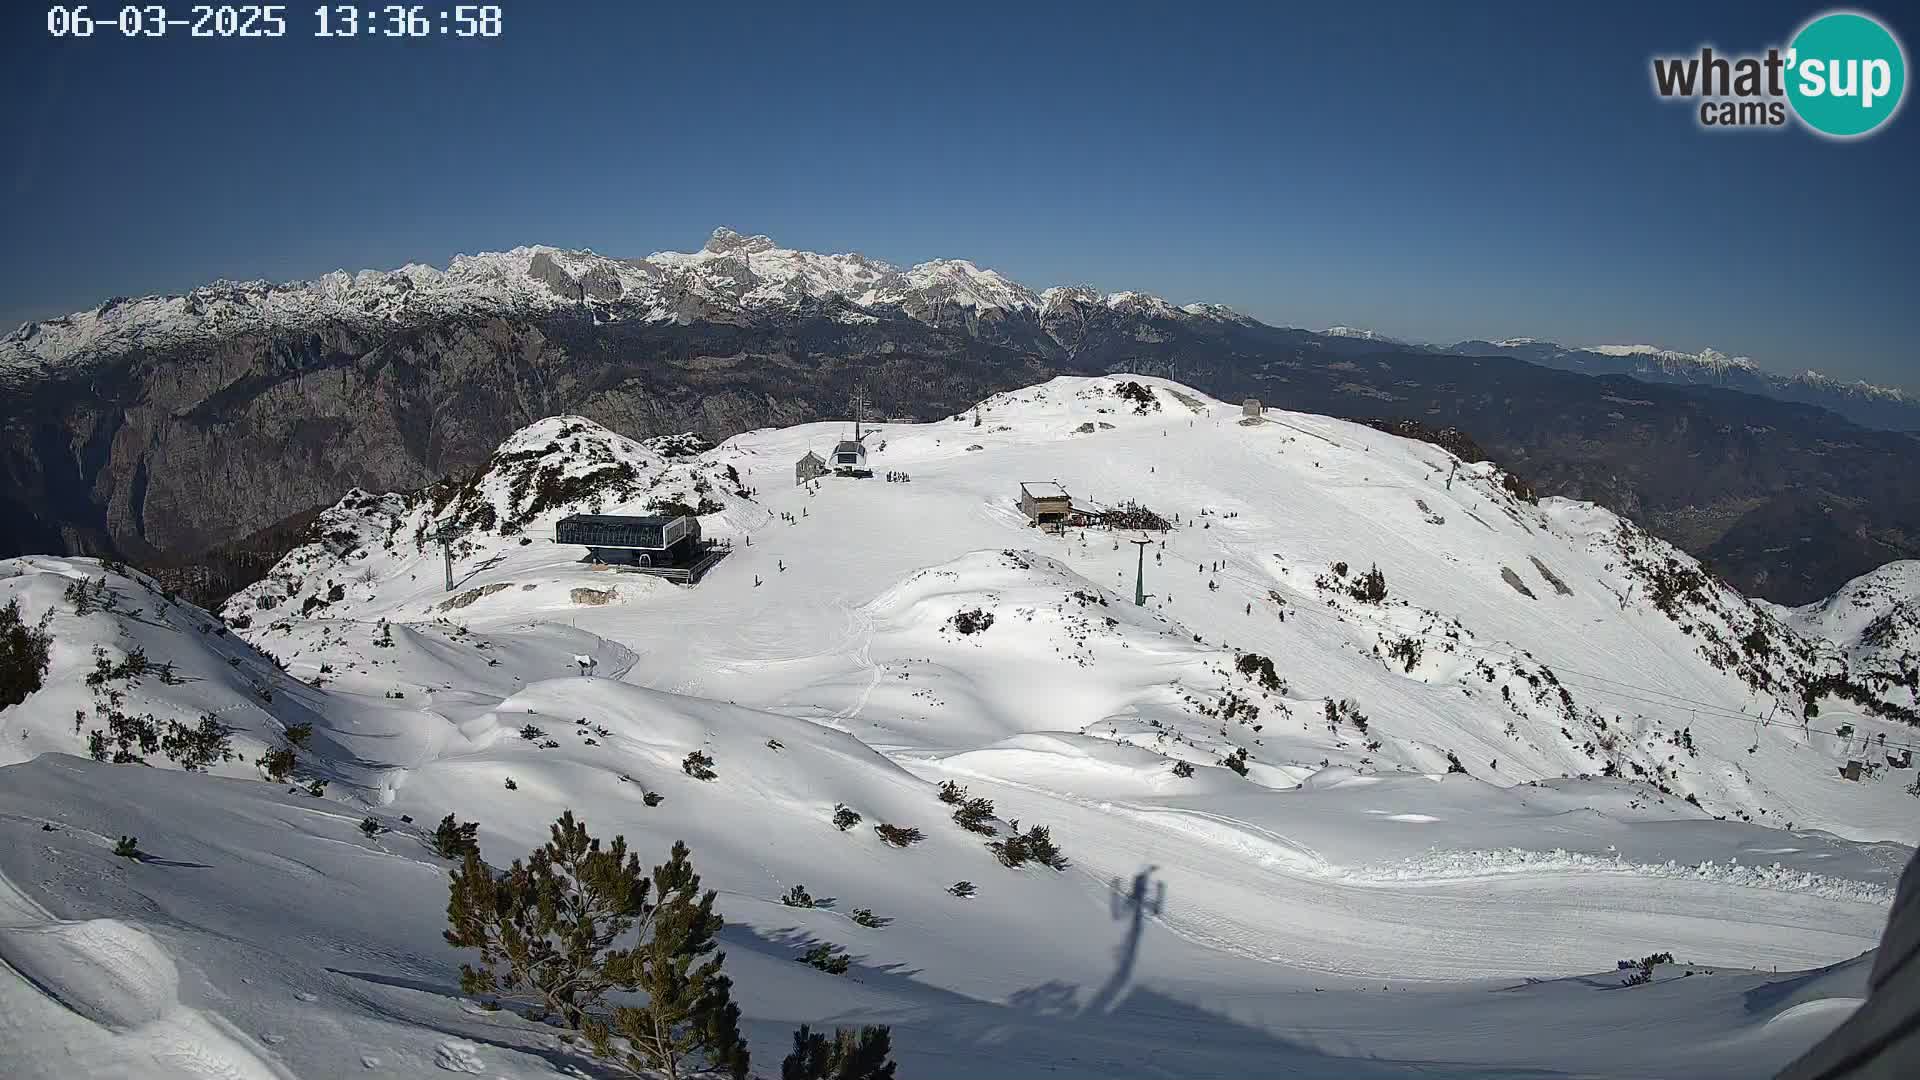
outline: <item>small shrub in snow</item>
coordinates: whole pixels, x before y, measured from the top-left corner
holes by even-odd
[[[1172,768],[1173,775],[1180,778],[1191,778],[1194,774],[1194,770],[1191,764],[1183,760],[1174,762]]]
[[[940,800],[944,803],[951,805],[958,805],[966,799],[966,789],[952,780],[946,780],[939,785],[937,793]]]
[[[107,714],[107,729],[104,733],[96,729],[89,735],[89,752],[95,761],[111,761],[116,764],[145,764],[144,755],[154,753],[163,742],[158,721],[151,713],[138,716],[128,714],[113,706]],[[110,700],[119,699],[116,693]]]
[[[1243,777],[1247,776],[1249,772],[1249,757],[1247,749],[1243,747],[1237,749],[1223,759],[1222,764]]]
[[[698,780],[709,781],[716,779],[717,774],[713,768],[714,760],[711,756],[701,751],[696,750],[689,753],[683,761],[682,768],[684,773]]]
[[[1467,771],[1456,754],[1454,752],[1448,751],[1446,755],[1449,765],[1447,772],[1450,774],[1458,773],[1464,775]]]
[[[862,821],[862,816],[844,804],[836,804],[831,822],[841,831],[847,831]]]
[[[904,848],[918,842],[924,838],[924,834],[916,827],[902,827],[883,823],[875,827],[875,832],[885,842],[893,846]]]
[[[871,928],[883,928],[894,919],[876,916],[870,908],[857,908],[851,914],[852,921],[861,926]]]
[[[888,1026],[864,1026],[857,1030],[838,1028],[831,1039],[803,1024],[795,1031],[793,1039],[794,1049],[782,1062],[780,1080],[894,1080],[896,1065],[890,1058],[890,1035]]]
[[[113,852],[115,856],[138,860],[144,855],[137,847],[137,838],[129,836],[122,835],[116,844]]]
[[[63,598],[74,607],[74,615],[83,617],[97,610],[110,610],[109,597],[114,595],[109,592],[106,581],[103,577],[95,579],[70,579],[65,589]]]
[[[1270,658],[1256,653],[1245,653],[1236,660],[1236,669],[1244,676],[1258,683],[1262,688],[1272,692],[1284,692],[1284,681],[1280,679]]]
[[[547,733],[536,725],[529,723],[519,730],[519,734],[524,740],[532,742],[539,742],[547,738]]]
[[[311,739],[314,730],[312,723],[299,723],[287,727],[283,733],[285,739],[291,746],[301,749],[306,749]]]
[[[1018,868],[1029,862],[1036,862],[1058,871],[1066,869],[1070,862],[1051,839],[1049,826],[1035,825],[1022,834],[1015,819],[1007,837],[987,845],[1001,863],[1008,868]]]
[[[816,898],[810,895],[803,884],[796,884],[790,888],[786,894],[782,896],[781,901],[783,905],[791,907],[804,908],[826,907],[834,903],[835,898],[829,897]]]
[[[643,790],[643,804],[650,808],[657,806],[664,800],[664,796],[657,792],[650,790]]]
[[[1401,663],[1405,672],[1410,675],[1421,659],[1424,651],[1422,642],[1416,637],[1401,637],[1388,644],[1386,653],[1389,658]]]
[[[993,613],[976,608],[958,612],[949,619],[949,624],[958,634],[967,635],[984,632],[992,626],[995,618]]]
[[[134,682],[149,672],[152,666],[141,647],[134,648],[117,664],[109,660],[105,648],[97,644],[93,648],[94,667],[84,680],[89,688],[98,688],[114,681]],[[6,609],[0,609],[0,628],[4,628],[7,622]],[[17,611],[12,621],[18,624]]]
[[[846,973],[850,967],[850,959],[843,954],[844,950],[839,946],[822,941],[806,951],[798,960],[824,972],[838,975]]]
[[[1365,573],[1358,576],[1348,589],[1348,595],[1356,601],[1373,604],[1379,604],[1386,598],[1387,592],[1384,576],[1375,564]]]
[[[949,894],[959,898],[971,898],[978,892],[975,885],[969,881],[961,880],[946,888]]]
[[[281,747],[265,751],[254,763],[262,769],[268,779],[274,782],[284,782],[292,773],[297,762],[292,747]]]
[[[309,784],[306,790],[309,795],[316,797],[324,797],[329,782],[323,778],[314,778]]]
[[[366,837],[372,838],[388,830],[375,818],[371,816],[363,817],[359,825],[360,830]]]
[[[784,745],[776,739],[770,738],[766,744],[767,748],[776,751],[784,750]]]
[[[978,834],[990,836],[996,835],[997,829],[989,823],[994,813],[993,801],[977,797],[967,799],[954,810],[952,817],[955,822],[968,831]]]
[[[459,823],[453,814],[449,813],[441,821],[428,841],[437,856],[448,859],[462,859],[469,853],[478,854],[477,834],[478,822]]]
[[[232,761],[237,755],[231,750],[231,736],[234,729],[221,724],[211,712],[204,714],[197,725],[191,728],[177,721],[169,721],[167,734],[161,740],[160,747],[165,756],[188,771],[204,771],[212,765]]]
[[[1626,960],[1620,961],[1619,968],[1634,970],[1620,985],[1628,987],[1649,984],[1652,980],[1655,967],[1661,964],[1672,964],[1673,956],[1669,951],[1650,954],[1637,961]]]
[[[504,786],[506,790],[517,790],[518,786],[516,782],[509,776],[504,779]]]

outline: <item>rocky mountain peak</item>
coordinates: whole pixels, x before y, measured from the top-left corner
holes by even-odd
[[[715,229],[701,250],[715,254],[733,254],[750,255],[776,250],[777,246],[771,238],[763,234],[743,235],[729,228],[723,226]]]

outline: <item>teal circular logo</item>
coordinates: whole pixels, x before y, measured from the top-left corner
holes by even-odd
[[[1848,138],[1867,134],[1882,125],[1897,111],[1905,90],[1905,56],[1900,44],[1887,28],[1869,16],[1852,12],[1835,12],[1816,17],[1799,31],[1789,47],[1787,96],[1797,116],[1813,130],[1831,137]]]

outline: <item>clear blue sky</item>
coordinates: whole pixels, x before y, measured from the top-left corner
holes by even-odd
[[[1434,341],[1527,334],[1576,343],[1643,342],[1746,353],[1779,370],[1805,367],[1917,388],[1920,114],[1911,103],[1879,136],[1845,145],[1790,131],[1712,136],[1650,93],[1650,55],[1782,44],[1820,4],[1327,4],[1319,7],[1091,4],[668,5],[504,0],[506,35],[496,43],[312,40],[312,6],[291,5],[292,38],[276,41],[49,39],[43,4],[9,4],[0,62],[0,184],[6,184],[0,315],[9,325],[127,295],[182,290],[214,277],[291,279],[529,243],[583,246],[619,256],[697,247],[715,224],[770,234],[787,246],[862,253],[896,262],[963,256],[1034,286],[1074,282],[1222,302],[1279,325],[1352,324]],[[1878,8],[1914,50],[1920,29],[1908,6]]]

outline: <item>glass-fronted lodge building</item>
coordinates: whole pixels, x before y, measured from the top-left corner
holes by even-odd
[[[584,545],[589,548],[589,556],[594,562],[648,566],[673,566],[691,563],[700,544],[701,532],[698,518],[687,514],[639,516],[576,514],[561,519],[556,525],[555,537],[556,543]]]

